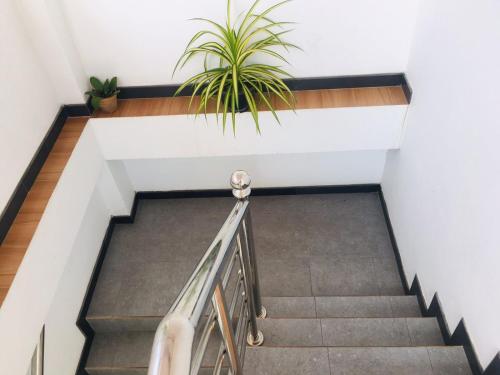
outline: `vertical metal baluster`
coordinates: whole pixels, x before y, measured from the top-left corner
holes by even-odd
[[[262,345],[264,338],[262,332],[258,330],[254,296],[252,289],[253,285],[253,280],[248,249],[247,246],[241,246],[241,233],[243,229],[242,228],[237,236],[237,242],[240,253],[242,257],[242,266],[246,291],[246,297],[249,313],[250,327],[250,331],[248,335],[247,340],[248,344],[252,346],[258,346]]]
[[[262,332],[258,330],[257,321],[257,315],[265,318],[266,312],[262,306],[258,281],[257,269],[252,236],[249,212],[248,210],[247,215],[243,220],[237,238],[237,243],[242,259],[242,266],[247,296],[247,303],[249,312],[250,330],[247,340],[248,344],[252,346],[257,346],[262,345],[264,338]],[[251,192],[250,184],[251,180],[248,174],[244,171],[235,171],[231,177],[231,185],[233,188],[233,195],[241,202],[248,200]]]
[[[247,213],[245,218],[243,219],[242,223],[246,246],[248,249],[252,273],[253,288],[252,289],[254,297],[256,313],[258,318],[266,318],[267,312],[265,308],[262,304],[259,279],[255,251],[253,236],[253,232],[251,220],[251,214],[250,207],[248,207]]]
[[[229,314],[221,282],[219,281],[216,286],[214,291],[213,300],[214,307],[217,312],[217,317],[222,336],[224,341],[232,370],[232,374],[238,375],[242,375],[241,365],[232,325],[231,318]]]

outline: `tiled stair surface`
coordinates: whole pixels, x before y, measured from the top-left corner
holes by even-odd
[[[246,347],[244,375],[299,375],[318,374],[343,375],[471,375],[463,348],[444,346],[437,319],[422,317],[415,296],[404,296],[377,194],[333,194],[284,197],[256,197],[252,202],[254,227],[264,305],[268,312],[268,318],[257,320],[266,338],[262,347]],[[213,199],[153,201],[141,202],[135,224],[118,227],[113,236],[87,319],[96,332],[86,366],[89,375],[146,375],[155,329],[234,202],[230,199]],[[203,361],[201,374],[210,374],[219,343],[215,336]],[[153,222],[169,229],[160,233],[154,232]],[[190,228],[197,228],[196,234],[186,238]]]
[[[391,297],[272,297],[264,299],[269,315],[266,319],[259,320],[260,329],[266,334],[263,347],[248,348],[245,361],[245,374],[331,374],[384,374],[470,374],[462,347],[444,347],[436,318],[420,318],[416,298],[411,296]],[[154,330],[161,317],[88,318],[94,329],[98,332],[87,367],[89,374],[146,374]],[[210,369],[215,353],[209,350],[204,362],[205,371]]]

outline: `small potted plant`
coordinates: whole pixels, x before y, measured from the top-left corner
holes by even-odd
[[[92,89],[85,94],[90,95],[91,99],[91,105],[95,110],[100,109],[106,113],[111,113],[115,111],[117,107],[117,94],[120,92],[117,88],[117,77],[113,77],[111,80],[107,79],[103,82],[94,76],[90,78],[90,82]]]

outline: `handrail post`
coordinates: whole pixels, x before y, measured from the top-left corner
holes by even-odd
[[[249,309],[250,331],[247,340],[248,344],[254,346],[262,345],[264,338],[262,332],[258,330],[256,317],[264,318],[266,315],[266,311],[261,302],[260,290],[256,260],[251,223],[250,212],[248,207],[247,212],[247,216],[243,218],[241,230],[237,237],[237,242],[241,257],[247,296],[247,301]],[[248,174],[244,171],[235,171],[231,177],[231,185],[233,188],[233,195],[240,201],[248,201],[251,191],[250,185],[251,180]]]

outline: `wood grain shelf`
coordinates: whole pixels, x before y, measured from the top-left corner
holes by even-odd
[[[89,117],[73,117],[67,119],[50,153],[37,177],[12,225],[0,247],[0,305],[5,298],[43,214],[47,204],[66,165],[84,129]],[[369,106],[398,105],[408,104],[401,86],[385,87],[298,91],[294,93],[296,101],[296,109],[331,108]],[[112,114],[105,114],[99,111],[94,114],[95,118],[176,115],[193,113],[198,101],[194,100],[193,107],[188,110],[190,97],[160,98],[119,100],[118,110]],[[271,100],[277,109],[286,109],[286,105],[274,96]],[[216,111],[212,105],[211,111]],[[265,110],[261,104],[260,109]]]
[[[294,94],[296,100],[295,109],[301,109],[333,108],[346,107],[375,106],[392,105],[403,105],[408,104],[404,92],[400,86],[342,89],[295,91]],[[112,114],[106,114],[101,112],[97,112],[96,117],[102,118],[111,117],[128,117],[145,116],[178,115],[190,113],[194,113],[198,101],[195,97],[190,110],[189,107],[190,97],[168,97],[166,98],[136,99],[129,99],[119,100],[119,105],[117,111]],[[286,104],[272,95],[271,100],[277,109],[287,109]],[[260,109],[265,111],[265,106],[261,105]],[[210,112],[215,112],[213,105]]]

